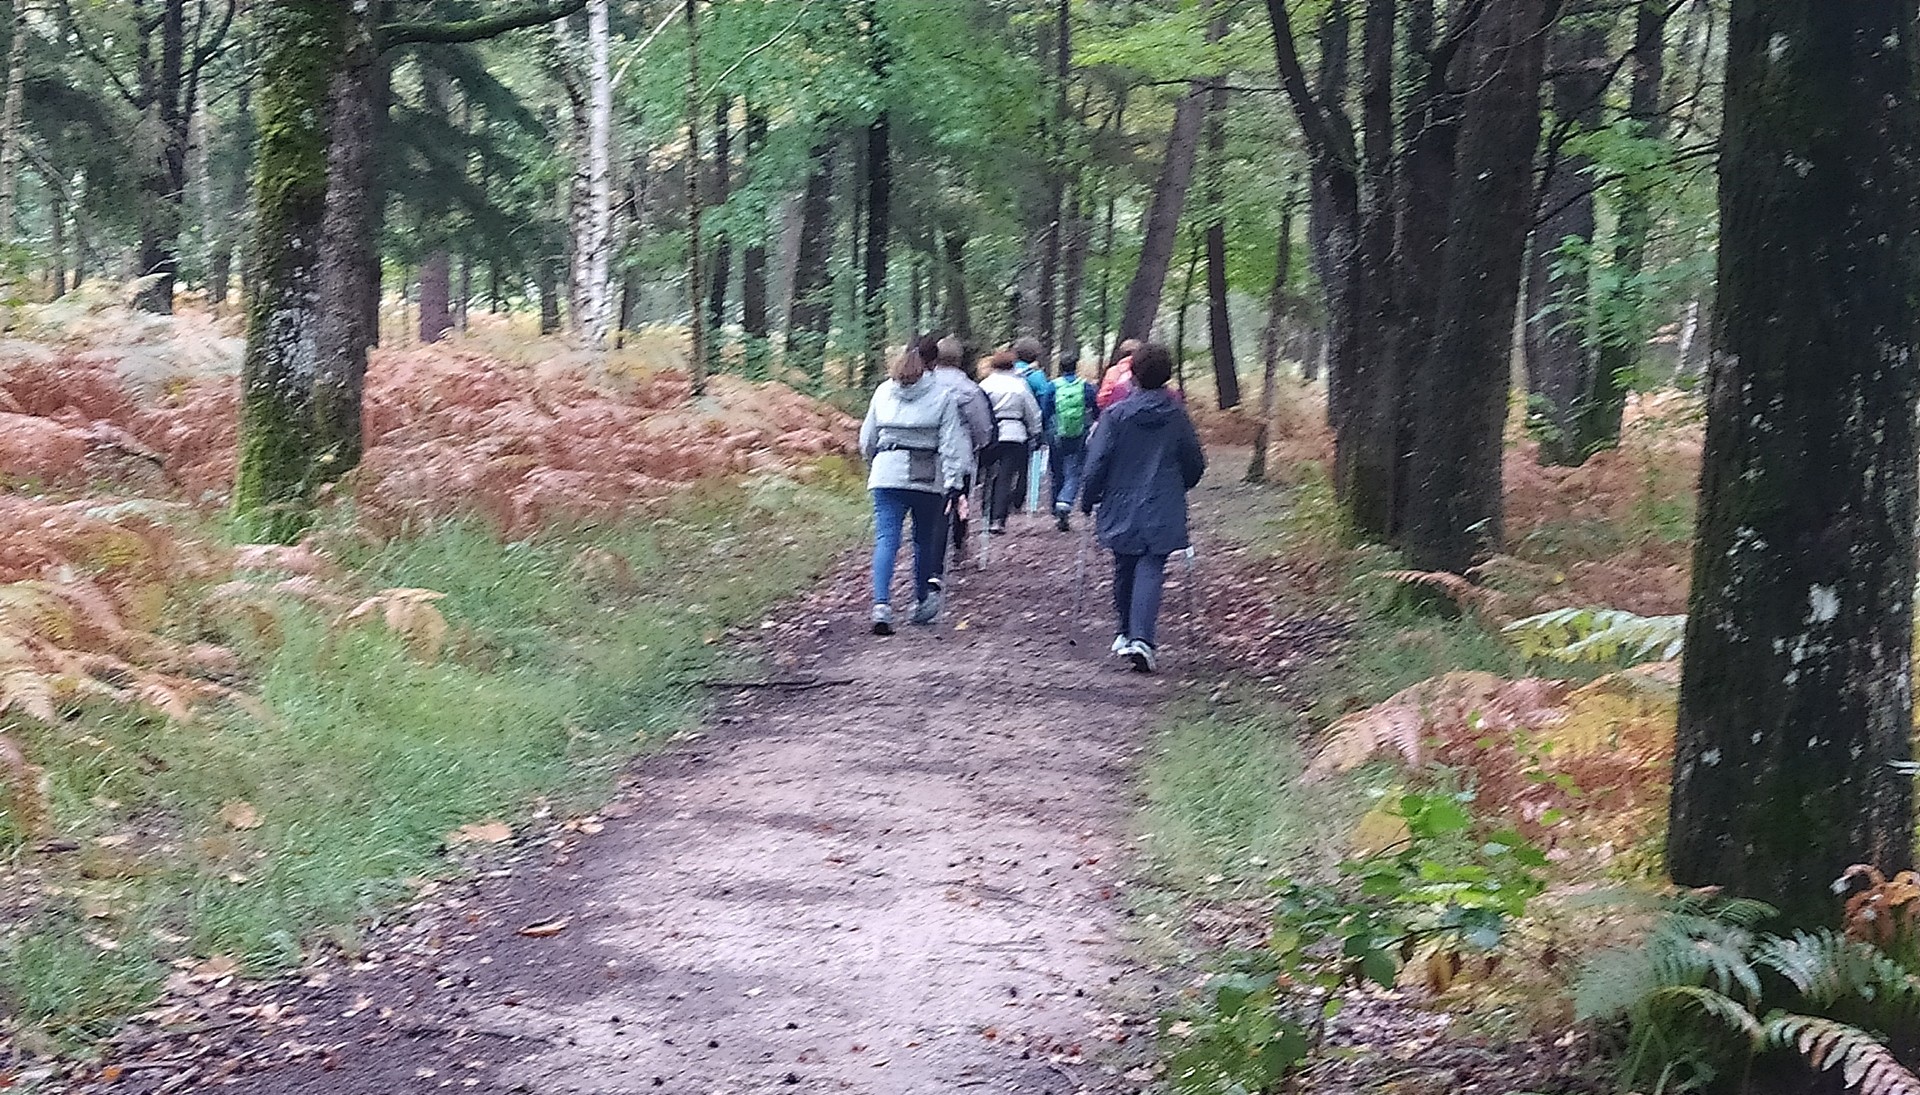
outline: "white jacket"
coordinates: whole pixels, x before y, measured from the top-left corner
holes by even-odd
[[[1026,443],[1041,436],[1042,418],[1040,407],[1027,381],[1010,370],[995,369],[979,384],[988,397],[996,425],[998,441]]]
[[[872,398],[860,434],[861,451],[870,463],[869,488],[915,489],[938,493],[959,488],[971,470],[973,454],[969,435],[952,392],[928,375],[912,385],[902,385],[890,379],[881,385]],[[924,477],[914,475],[915,452],[925,454],[919,457]]]

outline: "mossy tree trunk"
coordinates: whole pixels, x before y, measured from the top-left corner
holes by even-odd
[[[321,291],[321,240],[326,209],[328,155],[327,122],[329,94],[347,48],[345,9],[333,0],[278,0],[258,10],[262,54],[255,210],[248,267],[254,279],[249,292],[247,345],[243,366],[235,511],[255,536],[274,541],[292,540],[306,525],[316,431],[313,415],[314,380],[319,367],[319,306]]]
[[[1856,0],[1835,6],[1803,0],[1734,0],[1727,48],[1715,358],[1710,369],[1706,447],[1678,725],[1667,859],[1673,879],[1767,901],[1797,926],[1834,922],[1839,908],[1831,884],[1852,863],[1870,863],[1890,873],[1913,862],[1912,779],[1894,766],[1911,756],[1910,668],[1916,481],[1916,303],[1920,144],[1913,9],[1906,0]]]
[[[795,267],[795,278],[788,310],[786,365],[798,369],[815,381],[824,381],[827,342],[833,309],[829,261],[833,230],[832,189],[837,170],[837,143],[830,138],[817,143],[809,156],[815,168],[809,175],[801,205],[801,223]]]
[[[1454,172],[1474,185],[1454,187],[1439,278],[1434,338],[1414,386],[1414,444],[1409,459],[1403,545],[1416,569],[1461,573],[1497,549],[1502,537],[1501,465],[1512,334],[1532,205],[1534,160],[1540,125],[1539,92],[1549,0],[1490,0],[1475,29]]]

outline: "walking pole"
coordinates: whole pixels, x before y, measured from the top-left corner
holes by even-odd
[[[1185,630],[1188,649],[1197,649],[1194,637],[1197,614],[1195,609],[1196,563],[1196,550],[1191,544],[1184,552],[1186,567],[1185,583],[1186,617]]]

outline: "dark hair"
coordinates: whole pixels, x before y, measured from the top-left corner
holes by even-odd
[[[917,339],[913,345],[913,350],[924,363],[931,367],[939,361],[940,355],[940,340],[938,336],[931,334],[926,334]]]
[[[1062,354],[1059,360],[1058,369],[1060,376],[1072,376],[1077,374],[1079,365],[1079,355],[1077,351],[1069,351]]]
[[[1011,345],[1011,350],[1017,360],[1023,363],[1036,363],[1042,355],[1042,348],[1038,340],[1030,336],[1018,339]]]
[[[1173,376],[1173,362],[1171,354],[1165,346],[1157,343],[1149,343],[1142,346],[1133,356],[1132,377],[1137,387],[1144,390],[1162,389]]]
[[[989,367],[996,370],[1011,370],[1016,362],[1016,356],[1011,350],[1001,350],[992,355],[989,361]]]

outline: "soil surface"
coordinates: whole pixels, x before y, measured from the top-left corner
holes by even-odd
[[[1185,570],[1169,568],[1161,676],[1137,676],[1112,656],[1101,554],[1085,549],[1089,589],[1077,606],[1072,591],[1085,534],[1057,532],[1048,520],[1018,518],[985,568],[954,571],[948,611],[936,625],[882,638],[867,634],[864,561],[851,558],[809,598],[772,619],[769,679],[805,685],[719,689],[708,725],[634,768],[621,795],[596,817],[557,823],[466,888],[428,892],[352,964],[336,958],[279,985],[183,984],[181,1010],[129,1031],[108,1054],[112,1093],[217,1089],[261,1095],[383,1095],[429,1091],[566,1093],[949,1092],[1119,1093],[1143,1088],[1154,975],[1127,960],[1127,840],[1134,797],[1129,777],[1150,721],[1183,670]]]

